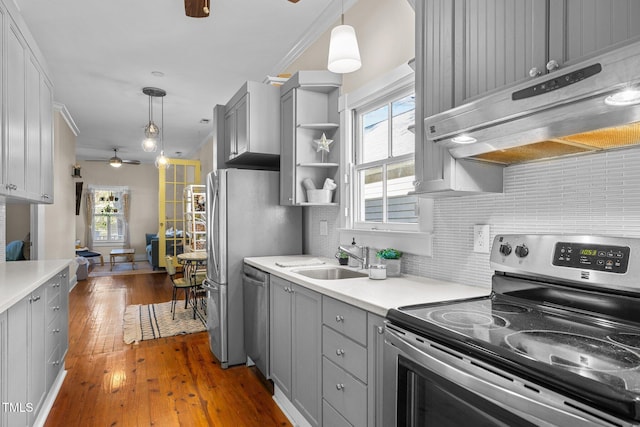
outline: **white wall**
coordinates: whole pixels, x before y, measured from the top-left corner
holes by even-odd
[[[7,243],[16,240],[23,240],[30,231],[31,207],[27,204],[8,204],[6,207],[6,220],[7,224],[6,231],[6,239]]]
[[[75,180],[71,175],[71,169],[75,162],[76,136],[65,119],[61,110],[57,109],[54,113],[54,203],[50,205],[41,205],[37,207],[39,223],[43,225],[44,241],[36,242],[44,252],[38,255],[40,259],[65,258],[75,258],[74,246],[75,236]],[[38,239],[42,238],[41,232]]]
[[[158,220],[158,171],[153,164],[129,165],[124,165],[117,170],[106,163],[96,162],[80,161],[82,179],[77,180],[83,182],[83,189],[80,216],[75,216],[75,228],[74,239],[79,239],[82,245],[86,245],[86,226],[85,222],[86,202],[86,190],[89,185],[120,186],[128,186],[131,193],[130,224],[130,236],[131,248],[135,248],[135,260],[146,260],[146,248],[145,233],[157,233],[159,225]],[[106,258],[111,249],[123,246],[94,246],[94,250],[102,253]]]

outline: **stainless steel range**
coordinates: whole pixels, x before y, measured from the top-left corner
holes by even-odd
[[[502,235],[495,238],[491,254],[491,265],[495,272],[492,281],[493,292],[489,297],[448,303],[400,307],[389,312],[385,335],[384,372],[385,426],[539,426],[640,426],[640,239],[586,236],[539,235]]]

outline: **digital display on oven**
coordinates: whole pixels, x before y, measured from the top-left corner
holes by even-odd
[[[558,266],[583,269],[622,274],[627,272],[630,251],[629,247],[563,242],[558,242],[555,247],[553,265]]]

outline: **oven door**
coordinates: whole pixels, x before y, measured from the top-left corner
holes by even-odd
[[[597,418],[581,411],[579,403],[570,401],[571,405],[578,405],[576,410],[566,404],[567,399],[551,391],[542,389],[495,367],[487,365],[439,344],[388,324],[385,331],[384,364],[384,397],[383,417],[385,426],[436,426],[440,427],[469,425],[510,427],[515,426],[583,426],[610,425],[598,414]],[[592,408],[584,408],[591,413],[596,413]],[[615,425],[628,425],[617,420]]]

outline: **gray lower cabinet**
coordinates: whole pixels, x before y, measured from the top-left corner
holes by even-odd
[[[369,381],[368,394],[368,411],[369,427],[384,427],[382,414],[383,408],[383,391],[384,387],[383,380],[384,320],[384,318],[368,312],[367,317],[368,349],[368,377]]]
[[[272,275],[270,286],[270,321],[271,375],[273,382],[312,426],[322,426],[321,393],[321,376],[322,372],[321,355],[321,310],[322,302],[320,294]]]
[[[382,360],[384,319],[366,311],[323,295],[323,418],[325,425],[348,426],[382,426]]]
[[[67,310],[68,304],[62,303],[68,296],[68,269],[66,268],[7,310],[6,328],[7,332],[6,362],[8,367],[7,372],[5,408],[8,426],[29,426],[33,424],[53,383],[63,365],[61,354],[57,350],[66,349],[66,343],[61,342],[67,334],[68,320]],[[62,289],[66,292],[63,296]],[[49,305],[52,300],[54,305]],[[53,296],[54,290],[57,295]]]
[[[8,357],[7,352],[7,311],[0,313],[0,405],[7,401],[7,361]],[[8,426],[7,413],[4,408],[0,407],[0,427]]]

